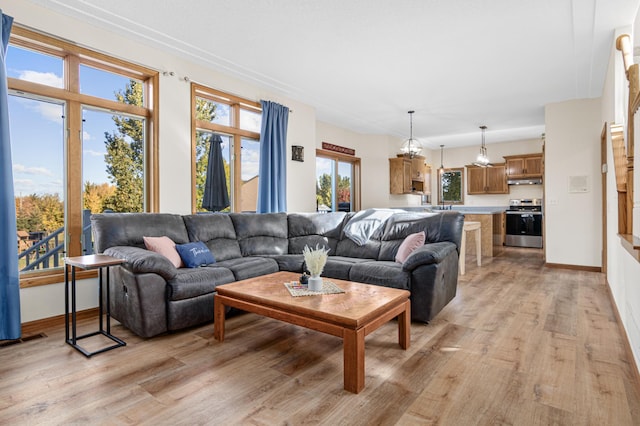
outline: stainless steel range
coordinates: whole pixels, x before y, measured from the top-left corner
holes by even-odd
[[[543,222],[542,199],[512,199],[509,203],[509,208],[506,212],[506,232],[505,245],[509,246],[542,248],[543,244],[542,229]]]

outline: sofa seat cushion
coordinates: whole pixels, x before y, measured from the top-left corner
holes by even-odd
[[[349,274],[351,269],[355,264],[367,262],[371,262],[371,259],[363,259],[338,256],[329,256],[327,262],[321,275],[325,277],[338,279],[349,280]]]
[[[272,259],[277,262],[279,271],[298,272],[302,273],[304,265],[304,258],[302,254],[287,254],[283,255],[276,255],[262,256],[264,257]]]
[[[279,271],[278,264],[275,259],[264,257],[255,257],[250,256],[235,259],[231,259],[216,263],[216,265],[226,268],[232,271],[237,281],[263,275],[274,273]]]
[[[198,268],[183,268],[179,269],[175,277],[167,282],[167,299],[172,301],[186,299],[214,292],[217,285],[234,282],[235,278],[231,270],[223,267],[213,266],[206,266]]]
[[[368,262],[361,262],[354,264],[350,270],[349,276],[349,280],[359,282],[384,286],[394,288],[410,290],[410,272],[404,271],[401,264],[394,261],[370,261]]]

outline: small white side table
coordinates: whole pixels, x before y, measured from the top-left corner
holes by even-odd
[[[471,221],[465,221],[463,227],[463,231],[461,241],[460,253],[459,258],[459,270],[461,275],[465,274],[466,246],[466,232],[475,232],[474,239],[475,237],[476,251],[477,265],[481,267],[481,222]]]

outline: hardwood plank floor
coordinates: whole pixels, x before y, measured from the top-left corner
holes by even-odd
[[[42,330],[47,336],[0,348],[0,424],[151,424],[358,425],[496,425],[640,425],[640,391],[607,290],[604,277],[601,273],[545,268],[541,250],[508,248],[498,257],[484,258],[482,267],[475,266],[475,258],[468,259],[465,275],[459,277],[458,295],[430,324],[412,323],[410,347],[406,352],[398,347],[396,322],[390,322],[366,338],[366,387],[358,396],[343,390],[342,339],[250,314],[238,315],[227,320],[226,340],[222,344],[213,339],[213,324],[143,340],[116,323],[111,332],[127,341],[127,346],[87,359],[64,343],[64,326],[54,324]],[[81,327],[89,332],[96,326],[96,318],[80,320]]]

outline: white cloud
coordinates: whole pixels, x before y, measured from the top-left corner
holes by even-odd
[[[94,150],[88,149],[83,150],[84,153],[94,157],[104,156],[107,153]]]
[[[45,85],[59,88],[63,88],[64,86],[63,78],[51,72],[41,72],[30,70],[24,70],[19,73],[19,79]]]
[[[92,139],[92,137],[87,131],[83,131],[83,141],[87,141]]]
[[[28,167],[21,164],[13,164],[13,171],[16,173],[22,173],[32,175],[47,176],[51,177],[55,175],[48,169],[43,167]]]
[[[63,108],[61,104],[57,104],[49,102],[34,100],[20,97],[16,100],[19,102],[27,109],[34,111],[39,114],[46,119],[62,126],[63,114]]]
[[[260,114],[245,113],[240,115],[240,128],[247,130],[256,132],[261,133],[261,120],[262,118]]]
[[[58,123],[62,124],[62,120],[63,110],[61,105],[44,102],[38,102],[37,106],[35,110],[48,120]]]
[[[258,175],[259,171],[259,159],[260,155],[257,150],[244,149],[242,150],[241,173],[241,178],[245,181],[250,179]]]
[[[32,194],[63,194],[63,183],[60,179],[52,180],[38,181],[30,179],[14,179],[14,196],[24,196]]]

